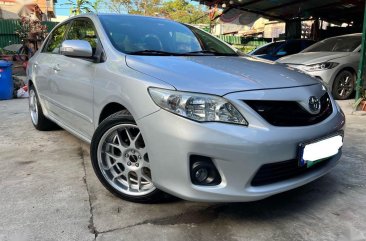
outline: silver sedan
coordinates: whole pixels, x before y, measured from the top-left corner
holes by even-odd
[[[27,69],[30,93],[30,114],[33,125],[39,130],[50,130],[57,124],[86,142],[91,143],[91,159],[94,170],[103,185],[118,197],[135,202],[156,202],[172,195],[188,200],[209,201],[247,201],[258,200],[308,183],[324,175],[334,167],[340,158],[343,139],[344,115],[323,84],[311,77],[270,61],[240,55],[236,50],[207,33],[191,26],[163,19],[128,15],[98,15],[88,14],[71,18],[60,24],[52,31],[41,48],[30,61]]]
[[[329,38],[315,44],[297,54],[281,58],[278,62],[287,64],[289,66],[300,70],[323,81],[331,91],[334,97],[341,100],[350,98],[355,88],[355,84],[357,75],[357,71],[359,66],[362,34],[360,33]]]

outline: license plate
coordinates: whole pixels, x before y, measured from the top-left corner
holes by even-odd
[[[320,139],[307,143],[301,143],[299,146],[299,166],[303,167],[304,166],[310,167],[317,163],[322,161],[337,154],[343,145],[343,133],[339,133]]]

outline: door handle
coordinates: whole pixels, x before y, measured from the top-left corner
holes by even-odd
[[[53,66],[53,70],[57,72],[61,70],[58,64],[57,64]]]

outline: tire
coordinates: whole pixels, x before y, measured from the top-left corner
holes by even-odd
[[[90,149],[92,166],[96,175],[100,181],[111,193],[124,200],[139,203],[155,203],[164,202],[171,196],[161,191],[154,186],[151,180],[151,172],[149,168],[150,164],[148,159],[147,150],[140,131],[129,111],[124,110],[107,117],[98,127],[93,136]]]
[[[31,119],[33,125],[37,130],[44,131],[48,131],[52,130],[59,129],[59,126],[47,118],[43,113],[43,111],[39,101],[39,98],[35,88],[32,84],[29,89],[29,108]]]
[[[334,98],[338,100],[345,100],[349,98],[350,98],[354,91],[356,78],[354,74],[351,72],[347,70],[342,70],[336,77],[333,83],[332,92]]]

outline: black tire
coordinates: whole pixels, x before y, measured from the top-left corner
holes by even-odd
[[[171,196],[161,191],[157,188],[151,192],[145,195],[141,196],[135,196],[129,195],[120,191],[112,186],[104,176],[100,168],[98,161],[98,147],[101,140],[104,134],[110,129],[117,125],[124,124],[129,124],[136,125],[136,123],[131,115],[127,110],[123,110],[116,113],[108,117],[99,125],[94,134],[91,143],[90,149],[92,166],[96,175],[100,181],[104,186],[109,191],[116,196],[127,201],[139,203],[158,203],[165,202],[171,200]]]
[[[338,100],[345,100],[350,98],[354,91],[356,78],[355,74],[347,70],[342,70],[336,77],[333,83],[332,92],[334,98]]]
[[[29,103],[31,119],[33,125],[37,130],[42,131],[47,131],[59,129],[61,128],[56,124],[47,118],[43,113],[42,107],[39,101],[39,98],[36,90],[34,86],[32,84],[29,89],[29,93],[30,95],[29,99]],[[36,98],[36,104],[37,108],[36,115],[38,116],[36,122],[32,116],[31,104],[32,92],[34,92],[34,98]]]

